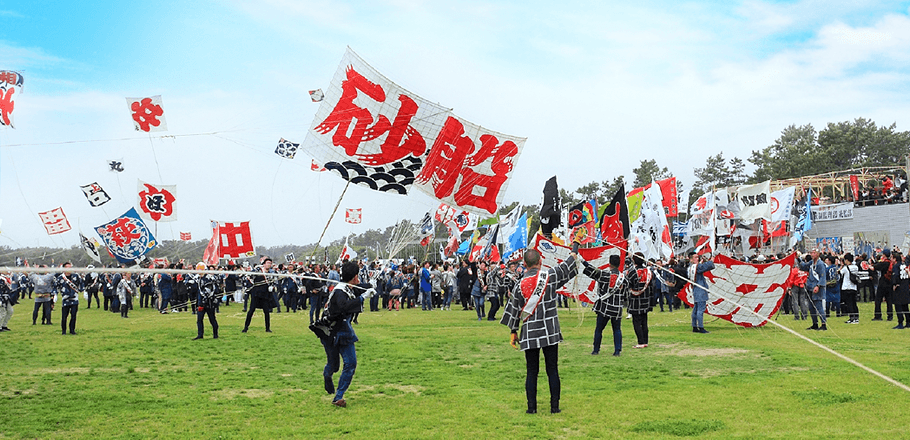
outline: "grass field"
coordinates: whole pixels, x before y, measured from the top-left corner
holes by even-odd
[[[8,332],[0,333],[0,438],[252,438],[368,438],[372,439],[447,438],[678,438],[909,438],[910,394],[770,325],[759,329],[743,329],[722,321],[707,322],[711,335],[692,334],[687,311],[651,314],[650,347],[637,351],[630,319],[623,322],[624,350],[620,358],[609,356],[611,340],[607,329],[602,356],[590,356],[594,316],[588,309],[560,310],[565,342],[559,347],[563,413],[525,415],[523,354],[508,346],[508,330],[497,323],[477,321],[474,313],[459,310],[423,312],[418,309],[362,314],[358,327],[358,369],[346,398],[348,408],[335,408],[322,388],[321,371],[325,361],[323,349],[307,327],[307,314],[272,314],[272,334],[264,333],[262,314],[258,310],[248,334],[240,334],[244,315],[237,304],[221,309],[221,339],[195,341],[195,318],[187,313],[160,315],[147,309],[135,309],[128,320],[97,309],[79,310],[77,336],[60,336],[60,309],[54,311],[53,326],[31,325],[31,300],[17,306]],[[779,321],[844,354],[906,384],[910,384],[910,330],[892,330],[893,322],[869,322],[871,304],[862,304],[862,324],[849,326],[834,318],[829,332],[805,332],[806,323],[783,315]],[[541,372],[539,399],[545,411],[549,396],[545,374]]]

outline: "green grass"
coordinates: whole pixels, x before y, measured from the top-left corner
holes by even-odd
[[[707,322],[711,335],[692,334],[687,311],[651,314],[650,347],[637,351],[630,319],[623,322],[624,350],[620,358],[609,356],[612,340],[607,329],[601,356],[590,356],[594,317],[588,308],[560,311],[565,342],[559,347],[563,413],[552,416],[546,409],[549,396],[543,371],[539,383],[540,414],[524,415],[524,355],[508,346],[508,330],[497,323],[477,321],[473,312],[408,310],[362,314],[358,327],[358,369],[347,397],[348,409],[335,408],[322,388],[321,371],[325,361],[323,349],[307,327],[307,314],[272,314],[273,334],[264,333],[262,314],[258,311],[248,334],[240,334],[244,316],[236,304],[221,310],[221,339],[195,341],[195,317],[185,314],[160,315],[145,309],[134,310],[129,319],[95,309],[80,309],[76,336],[60,336],[59,309],[53,315],[54,326],[31,326],[31,301],[17,305],[10,332],[0,334],[0,438],[96,439],[119,438],[358,438],[381,439],[440,438],[446,439],[529,438],[905,438],[907,429],[900,420],[910,420],[910,394],[770,325],[759,329],[744,329],[722,321]],[[862,304],[863,324],[849,326],[832,317],[831,332],[805,332],[806,323],[783,315],[778,321],[904,384],[910,384],[910,360],[907,349],[910,330],[892,330],[893,322],[869,322],[871,305]]]

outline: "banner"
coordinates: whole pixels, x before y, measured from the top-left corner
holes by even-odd
[[[851,175],[849,178],[851,190],[853,197],[853,201],[860,201],[859,194],[859,186],[858,177],[855,175]]]
[[[791,186],[774,192],[771,195],[771,222],[790,221],[790,217],[796,188]]]
[[[737,191],[736,198],[740,210],[739,217],[746,222],[750,222],[759,219],[771,220],[771,201],[770,180],[753,185],[740,186]]]
[[[423,98],[401,87],[381,74],[348,48],[321,102],[301,148],[327,169],[349,181],[378,191],[405,194],[414,186],[445,203],[478,214],[496,214],[517,160],[526,139],[498,133],[454,116],[450,109]]]
[[[853,211],[854,203],[851,202],[837,204],[813,206],[811,213],[812,221],[826,221],[850,219],[853,219]]]

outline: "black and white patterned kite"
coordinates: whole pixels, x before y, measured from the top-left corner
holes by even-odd
[[[293,159],[297,151],[299,144],[288,141],[281,137],[275,151],[276,154],[284,158]]]
[[[92,207],[97,207],[103,205],[112,199],[109,196],[97,182],[95,182],[87,185],[80,186],[85,196]]]

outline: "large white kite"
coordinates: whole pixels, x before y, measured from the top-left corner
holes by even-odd
[[[762,327],[772,315],[777,312],[788,288],[788,280],[792,266],[795,260],[795,254],[791,254],[785,258],[768,264],[752,264],[739,261],[723,255],[717,255],[714,260],[715,268],[705,273],[705,280],[708,286],[708,297],[706,313],[745,327]],[[680,299],[693,306],[691,282],[679,294]]]

